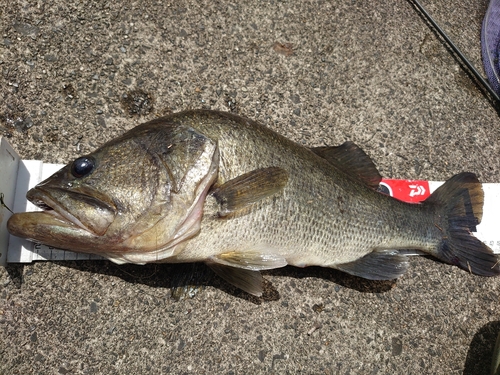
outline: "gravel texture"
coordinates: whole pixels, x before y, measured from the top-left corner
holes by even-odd
[[[356,1],[114,1],[77,2],[4,0],[0,12],[0,131],[25,159],[41,159],[47,162],[67,162],[142,122],[172,112],[195,107],[231,111],[259,121],[294,140],[310,146],[335,145],[349,139],[360,145],[374,160],[384,177],[441,180],[465,170],[477,173],[483,182],[500,182],[500,119],[496,112],[412,6],[406,0]],[[328,269],[284,269],[264,273],[268,283],[264,297],[256,300],[224,283],[202,265],[117,266],[108,262],[48,262],[0,268],[0,374],[209,374],[291,373],[317,374],[488,374],[495,337],[500,329],[499,297],[500,279],[485,279],[426,258],[413,258],[409,272],[396,282],[372,283]],[[423,4],[481,72],[480,29],[488,1],[449,3],[427,0]],[[173,286],[198,285],[194,298],[171,299]]]

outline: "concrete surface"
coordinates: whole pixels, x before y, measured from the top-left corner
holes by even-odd
[[[497,113],[406,0],[357,1],[94,1],[88,2],[3,0],[0,9],[0,116],[0,129],[23,157],[53,162],[67,162],[139,123],[169,112],[193,108],[208,108],[232,111],[259,121],[296,141],[309,145],[338,144],[350,138],[371,154],[384,177],[443,180],[460,171],[475,171],[484,182],[500,182],[500,121]],[[326,269],[284,269],[266,273],[268,291],[262,299],[251,298],[220,281],[202,266],[118,266],[102,261],[12,265],[0,271],[0,374],[186,374],[193,373],[248,374],[253,373],[358,374],[487,374],[495,337],[500,328],[499,296],[500,280],[482,278],[426,258],[414,258],[409,272],[396,283],[372,283]],[[488,1],[449,3],[429,0],[423,3],[480,70],[480,26]],[[192,277],[186,283],[205,287],[194,298],[177,301],[170,298],[171,289],[184,274]]]

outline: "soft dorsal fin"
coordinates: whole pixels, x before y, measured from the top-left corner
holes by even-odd
[[[312,151],[346,173],[362,181],[370,187],[376,190],[382,178],[372,160],[361,148],[351,141],[348,141],[339,146],[320,147],[312,148]]]
[[[288,174],[284,169],[276,167],[270,167],[253,170],[228,181],[215,189],[212,193],[220,206],[218,214],[222,217],[229,216],[238,212],[244,212],[254,204],[283,190],[288,181]]]

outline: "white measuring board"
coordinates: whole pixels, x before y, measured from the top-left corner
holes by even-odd
[[[16,152],[12,148],[5,138],[0,137],[0,191],[3,195],[4,204],[14,212],[37,211],[41,210],[26,199],[27,191],[63,167],[65,165],[45,163],[37,160],[21,160]],[[4,207],[0,207],[0,266],[4,266],[8,263],[29,263],[33,261],[56,260],[79,260],[104,259],[97,255],[78,253],[55,248],[10,235],[7,230],[6,225],[8,220],[12,214]]]
[[[0,191],[3,195],[3,203],[15,212],[36,211],[41,210],[26,199],[27,191],[60,169],[64,165],[46,163],[36,160],[21,160],[17,154],[8,143],[5,138],[0,137]],[[62,250],[9,235],[6,224],[12,214],[4,207],[0,207],[0,266],[4,266],[8,263],[29,263],[35,261],[89,260],[94,259],[104,259],[99,256]],[[494,252],[500,254],[500,232],[499,228],[500,214],[500,183],[484,183],[483,188],[485,196],[482,222],[477,227],[475,236],[492,248]],[[389,194],[406,201],[415,202],[424,199],[444,183],[439,182],[416,180],[383,180],[382,184],[387,188]]]
[[[12,208],[14,203],[14,194],[16,186],[20,160],[19,156],[6,140],[6,139],[0,136],[0,192],[2,195],[3,203],[8,207]],[[8,247],[10,236],[7,230],[7,222],[11,215],[11,212],[2,206],[0,209],[0,265],[5,265],[7,261],[8,251]]]
[[[101,257],[93,254],[77,253],[48,246],[10,235],[7,254],[7,263],[29,263],[33,261],[46,260],[77,260],[104,259]],[[50,164],[35,160],[20,160],[19,165],[14,202],[12,210],[15,212],[40,211],[38,207],[34,205],[26,199],[26,195],[27,191],[56,172],[65,165],[59,164]]]

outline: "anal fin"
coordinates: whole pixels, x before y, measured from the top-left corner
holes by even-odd
[[[398,251],[390,250],[385,251],[374,251],[355,261],[343,264],[335,265],[335,268],[350,274],[372,280],[393,280],[405,273],[409,265],[407,256],[401,255]]]

